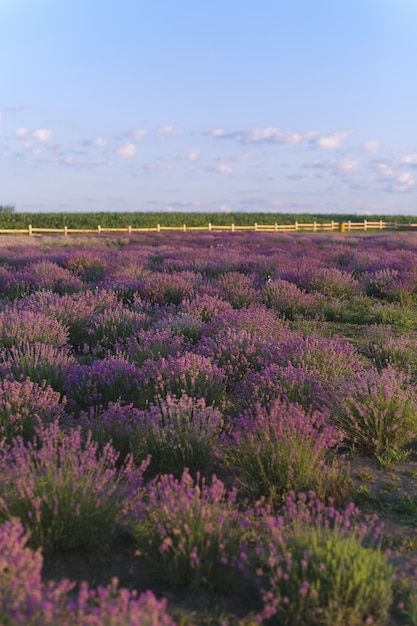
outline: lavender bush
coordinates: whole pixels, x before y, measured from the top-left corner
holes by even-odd
[[[150,455],[151,459],[149,470],[154,473],[165,474],[173,474],[178,479],[186,468],[194,475],[198,472],[204,476],[208,476],[212,471],[215,454],[219,438],[224,426],[224,420],[220,410],[212,406],[207,406],[204,398],[194,399],[184,395],[179,398],[168,396],[164,399],[160,399],[157,405],[150,405],[148,410],[136,412],[131,438],[135,458],[138,462]]]
[[[41,423],[46,424],[62,418],[64,414],[65,403],[61,401],[60,394],[44,384],[40,385],[29,380],[20,381],[10,380],[6,378],[0,382],[0,438],[4,437],[10,442],[12,438],[19,435],[26,441],[30,441],[34,437],[37,426]]]
[[[417,438],[417,396],[415,390],[409,386],[407,376],[389,366],[380,372],[375,369],[367,370],[356,382],[354,386],[348,386],[340,410],[334,414],[334,421],[342,429],[351,445],[360,452],[371,456],[383,458],[388,456],[394,458],[402,448]]]
[[[410,337],[402,335],[396,336],[390,325],[375,324],[365,329],[364,336],[364,344],[361,349],[364,355],[373,361],[373,363],[380,371],[390,365],[399,371],[409,372],[414,378],[417,372],[417,341]]]
[[[169,356],[165,359],[146,361],[141,368],[142,384],[139,401],[143,409],[150,404],[155,404],[158,398],[165,398],[169,395],[180,397],[185,394],[193,398],[204,398],[207,405],[221,406],[224,398],[224,386],[225,376],[223,372],[214,362],[211,358],[202,356],[191,352],[187,352],[178,356]]]
[[[25,528],[30,531],[32,546],[42,546],[44,550],[72,550],[77,548],[99,546],[111,540],[120,532],[122,523],[126,523],[127,507],[133,494],[137,499],[141,489],[142,475],[146,464],[135,470],[129,457],[121,469],[117,470],[118,454],[110,444],[106,445],[99,455],[98,444],[88,435],[84,444],[80,428],[64,434],[57,421],[49,425],[40,427],[37,432],[38,440],[33,443],[26,443],[20,437],[13,440],[10,446],[3,441],[0,446],[0,520],[7,520],[16,517],[20,518]]]
[[[65,371],[69,365],[75,363],[75,359],[67,346],[57,348],[49,344],[37,343],[27,344],[20,346],[13,346],[9,349],[0,351],[0,372],[6,377],[11,377],[17,380],[23,380],[29,377],[32,382],[40,384],[46,383],[58,391],[63,391]]]
[[[100,408],[106,408],[110,402],[124,401],[125,404],[135,401],[139,396],[139,386],[142,379],[141,374],[137,367],[121,357],[117,356],[95,361],[89,365],[74,364],[69,366],[65,372],[65,379],[64,390],[68,399],[68,409],[76,413],[87,410],[91,407]]]
[[[303,494],[298,502],[293,495],[289,495],[283,515],[279,517],[265,516],[265,533],[255,549],[258,557],[258,566],[256,573],[260,584],[264,607],[260,617],[269,624],[285,625],[342,626],[349,624],[384,624],[393,598],[392,588],[394,577],[394,568],[389,564],[386,556],[374,542],[367,548],[363,547],[364,528],[354,522],[353,516],[358,513],[351,504],[341,514],[332,507],[326,507],[311,494],[309,498]]]
[[[203,482],[195,482],[186,470],[181,479],[177,480],[171,475],[165,475],[150,484],[147,489],[147,496],[140,507],[138,519],[134,526],[134,533],[139,546],[148,559],[158,580],[164,580],[176,588],[185,586],[194,589],[204,588],[227,593],[236,590],[242,583],[242,575],[247,559],[244,537],[249,521],[238,512],[235,503],[236,494],[232,491],[228,493],[223,483],[213,475],[211,486]]]
[[[140,367],[146,360],[153,360],[157,361],[168,357],[173,356],[189,351],[190,347],[190,343],[183,335],[175,334],[170,326],[161,329],[151,328],[147,330],[143,329],[123,340],[120,340],[117,344],[117,349],[122,353],[126,355],[130,362]]]
[[[285,367],[273,363],[262,368],[259,372],[250,370],[245,375],[232,391],[231,398],[236,413],[244,411],[252,414],[256,413],[258,405],[267,410],[278,400],[299,404],[306,411],[319,411],[327,415],[332,408],[338,406],[338,401],[334,392],[334,385],[319,372],[306,369],[302,367],[295,367],[290,364]]]
[[[28,343],[33,343],[37,342],[51,345],[57,348],[64,346],[68,341],[68,332],[65,326],[60,322],[52,319],[41,313],[37,313],[29,311],[21,311],[13,307],[8,307],[0,312],[0,346],[3,348],[11,348],[15,346],[21,346]]]
[[[291,490],[301,491],[307,489],[314,489],[319,483],[319,475],[326,472],[325,461],[329,450],[335,449],[340,441],[340,435],[337,429],[330,425],[322,414],[316,412],[307,414],[299,405],[277,401],[267,411],[259,406],[255,415],[247,415],[235,419],[233,423],[233,440],[228,450],[229,461],[235,469],[238,480],[242,487],[257,497],[265,496],[270,503],[278,503]]]

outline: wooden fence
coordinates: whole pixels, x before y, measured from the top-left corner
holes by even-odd
[[[365,220],[361,222],[352,221],[342,222],[333,221],[326,223],[313,222],[307,223],[280,224],[276,223],[271,225],[257,224],[242,226],[233,224],[227,225],[215,225],[210,223],[206,226],[189,226],[185,224],[181,226],[163,226],[159,224],[155,227],[139,228],[130,226],[123,228],[109,228],[99,225],[93,229],[73,229],[66,226],[62,228],[38,228],[29,224],[27,229],[0,229],[0,234],[24,234],[32,236],[42,234],[62,234],[66,236],[73,234],[129,233],[146,232],[159,232],[174,231],[191,232],[198,231],[202,232],[227,231],[231,232],[244,231],[267,232],[331,232],[336,231],[343,232],[377,230],[410,230],[417,229],[417,224],[397,224],[396,222],[374,221]]]

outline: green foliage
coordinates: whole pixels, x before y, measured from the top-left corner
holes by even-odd
[[[16,208],[12,205],[0,205],[0,215],[9,215],[14,213],[15,209]]]
[[[318,527],[296,532],[292,540],[283,544],[273,558],[265,558],[262,569],[266,584],[271,586],[265,596],[266,601],[275,611],[274,621],[269,623],[284,625],[335,626],[356,626],[360,624],[384,624],[392,601],[392,585],[394,570],[389,564],[384,553],[379,548],[364,548],[355,535],[340,535],[337,528],[331,529]]]
[[[299,224],[317,222],[317,223],[342,222],[350,221],[354,222],[363,221],[364,216],[335,214],[302,214],[280,213],[245,213],[241,212],[223,213],[139,212],[98,212],[76,213],[34,213],[14,212],[14,208],[7,205],[0,208],[0,229],[25,229],[30,224],[35,228],[61,228],[65,226],[69,228],[96,229],[99,224],[104,228],[126,228],[130,225],[134,228],[156,228],[157,225],[181,227],[185,224],[190,227],[197,226],[208,226],[209,222],[214,225],[229,225],[233,223],[237,226],[257,224],[293,224],[296,220]],[[412,223],[416,219],[408,216],[398,216],[392,217],[374,215],[371,220],[376,221],[381,220],[400,223]]]
[[[417,437],[417,397],[414,391],[407,383],[407,378],[390,366],[381,372],[370,369],[356,385],[355,390],[346,396],[334,416],[335,423],[342,429],[353,448],[367,455],[382,459],[382,465],[386,461],[394,462],[396,458],[404,460],[403,455],[399,453],[403,447],[412,442]]]

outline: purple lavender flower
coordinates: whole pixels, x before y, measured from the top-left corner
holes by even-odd
[[[109,357],[111,358],[96,361],[89,365],[76,364],[68,366],[65,372],[64,390],[68,399],[68,409],[72,411],[89,410],[90,407],[107,407],[110,402],[122,401],[127,404],[138,400],[141,384],[143,377],[139,369],[125,359],[118,357]]]
[[[125,462],[121,469],[117,469],[118,454],[109,443],[99,452],[98,442],[93,442],[89,432],[85,441],[80,429],[65,433],[60,429],[59,422],[37,428],[37,440],[33,443],[25,443],[22,438],[15,438],[10,446],[3,440],[0,445],[0,519],[10,519],[15,516],[20,518],[23,524],[31,533],[31,542],[45,550],[58,549],[69,550],[81,547],[97,546],[115,536],[127,521],[129,503],[134,494],[137,499],[139,494],[146,463],[136,470],[130,457]]]
[[[60,394],[44,384],[39,385],[29,380],[19,381],[5,379],[0,382],[0,437],[6,437],[8,441],[15,436],[20,435],[26,440],[31,440],[39,423],[49,423],[56,419],[60,419],[64,416],[65,401],[61,401]]]

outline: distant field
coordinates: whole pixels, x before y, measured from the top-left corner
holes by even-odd
[[[319,224],[333,220],[337,222],[359,222],[365,219],[391,221],[401,224],[417,221],[417,216],[390,216],[374,215],[370,216],[350,214],[300,214],[278,213],[208,213],[122,212],[60,213],[32,213],[0,212],[0,229],[20,229],[27,228],[30,223],[35,228],[77,228],[81,229],[96,228],[98,224],[105,228],[119,227],[148,228],[156,228],[158,223],[164,226],[181,226],[185,223],[188,227],[199,226],[205,226],[209,223],[216,225],[229,225],[233,223],[237,226],[255,224],[292,224],[297,220],[300,224],[315,221]]]

